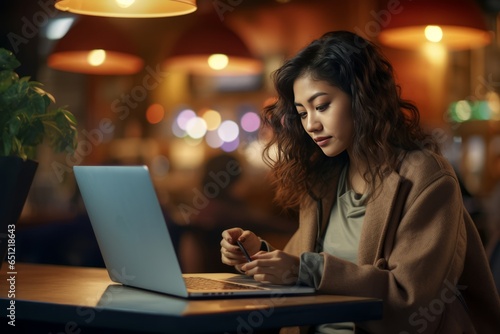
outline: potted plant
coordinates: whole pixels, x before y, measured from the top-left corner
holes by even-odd
[[[77,143],[77,137],[76,120],[73,114],[64,108],[50,109],[51,104],[55,102],[54,97],[42,89],[42,84],[27,77],[21,77],[14,71],[20,64],[12,52],[0,47],[0,267],[9,246],[15,246],[15,227],[24,205],[38,165],[36,161],[36,149],[45,139],[55,152],[69,151],[75,151]]]

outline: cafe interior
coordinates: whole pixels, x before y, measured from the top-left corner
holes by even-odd
[[[296,214],[275,206],[268,168],[261,156],[267,133],[260,125],[260,110],[275,97],[271,75],[284,60],[324,33],[333,30],[352,30],[377,44],[393,65],[404,98],[414,101],[420,109],[422,126],[440,143],[443,152],[453,165],[462,184],[464,202],[478,228],[486,248],[492,243],[500,225],[500,2],[493,0],[350,0],[221,0],[151,1],[153,8],[134,7],[140,0],[102,0],[88,6],[79,1],[53,1],[15,0],[1,3],[1,46],[14,52],[21,63],[18,74],[38,80],[55,97],[57,106],[66,106],[78,120],[78,145],[74,154],[53,152],[47,145],[40,145],[37,153],[38,169],[16,229],[18,261],[84,266],[104,266],[72,169],[79,165],[147,165],[149,170],[184,272],[205,272],[226,270],[218,255],[221,230],[235,226],[251,229],[277,247],[282,247],[298,225]],[[237,174],[228,169],[236,161],[240,167]],[[115,6],[106,7],[106,2],[116,2]]]

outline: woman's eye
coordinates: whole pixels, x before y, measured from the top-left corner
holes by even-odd
[[[306,118],[307,114],[307,112],[300,112],[299,111],[298,116],[302,119]]]
[[[327,109],[329,105],[328,102],[327,104],[323,104],[316,107],[316,110],[319,111],[323,111]]]

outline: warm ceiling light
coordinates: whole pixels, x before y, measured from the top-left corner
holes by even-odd
[[[419,48],[430,41],[440,43],[451,50],[461,50],[482,47],[490,43],[492,39],[491,32],[487,29],[484,16],[477,4],[470,0],[419,0],[405,2],[400,9],[392,14],[386,14],[391,16],[381,23],[382,29],[378,37],[381,43],[391,47],[407,49],[414,49]]]
[[[229,62],[229,58],[227,55],[223,54],[213,54],[208,57],[208,64],[212,69],[217,70],[222,70],[228,66]]]
[[[122,8],[127,8],[133,5],[135,1],[136,0],[115,0],[118,6]]]
[[[65,71],[89,74],[110,75],[125,75],[137,73],[142,69],[144,62],[137,54],[133,47],[133,43],[120,30],[116,29],[108,19],[96,17],[82,17],[55,46],[52,52],[47,59],[48,66],[52,68]]]
[[[165,66],[169,69],[183,70],[192,74],[203,75],[256,75],[261,73],[263,68],[261,60],[254,57],[243,41],[230,29],[220,21],[216,15],[210,13],[200,17],[193,26],[181,34],[179,38],[173,46],[172,50],[165,62]]]
[[[443,36],[443,32],[441,28],[441,27],[433,25],[429,25],[425,28],[424,32],[426,39],[431,42],[437,43],[441,41]]]
[[[196,0],[56,0],[55,7],[62,11],[66,11],[78,14],[97,16],[131,18],[146,18],[176,16],[192,13],[197,9]]]
[[[105,62],[106,58],[106,51],[102,49],[96,49],[98,50],[93,50],[88,53],[87,59],[88,63],[92,66],[99,66],[103,64]]]

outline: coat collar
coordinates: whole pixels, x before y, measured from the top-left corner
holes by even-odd
[[[362,230],[360,238],[358,254],[358,264],[372,264],[384,255],[388,251],[392,248],[392,236],[397,228],[397,224],[390,224],[391,218],[396,219],[400,217],[392,217],[393,212],[399,212],[395,208],[398,204],[398,200],[402,178],[398,173],[393,171],[387,175],[379,186],[379,190],[378,195],[368,201]],[[329,219],[330,213],[336,199],[336,191],[338,183],[338,177],[331,183],[332,191],[329,195],[319,200],[308,197],[301,206],[299,219],[301,226],[308,233],[303,233],[301,240],[302,250],[315,251],[317,243],[322,241]]]
[[[390,224],[391,215],[394,211],[396,204],[401,181],[401,177],[398,173],[393,171],[387,175],[379,186],[376,194],[367,204],[364,221],[359,243],[358,258],[359,264],[369,263],[373,263],[378,259],[384,256],[384,245],[387,246],[386,237],[396,231],[389,231],[389,227],[398,228],[394,224]],[[374,256],[375,254],[375,258],[370,258]]]

